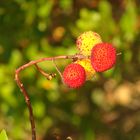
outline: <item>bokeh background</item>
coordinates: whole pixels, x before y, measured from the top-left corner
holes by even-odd
[[[28,111],[23,96],[20,91],[14,80],[14,73],[16,68],[30,61],[44,57],[54,56],[66,54],[68,55],[77,53],[75,42],[78,36],[85,31],[91,30],[97,32],[101,35],[104,42],[110,42],[117,48],[117,52],[123,53],[117,57],[117,63],[114,68],[106,72],[97,74],[96,77],[89,81],[80,89],[72,90],[63,85],[59,75],[50,82],[38,72],[34,66],[26,69],[20,75],[25,86],[29,93],[33,107],[36,123],[36,127],[38,140],[55,140],[55,135],[60,140],[65,140],[69,135],[74,140],[140,140],[140,0],[0,0],[0,131],[4,128],[7,132],[9,140],[27,140],[31,139],[31,135]],[[51,62],[43,62],[38,65],[48,72],[56,72],[54,66]],[[60,60],[56,62],[61,71],[71,61]]]

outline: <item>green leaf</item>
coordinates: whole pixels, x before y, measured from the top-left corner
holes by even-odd
[[[136,6],[134,2],[130,0],[129,0],[126,6],[126,10],[122,16],[120,20],[120,27],[124,34],[125,39],[128,41],[133,41],[136,33],[137,31],[136,24],[137,26],[137,19],[138,19],[137,15]]]
[[[0,140],[8,140],[8,138],[5,130],[2,130],[0,134]]]

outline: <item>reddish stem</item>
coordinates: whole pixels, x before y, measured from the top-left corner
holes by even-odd
[[[23,70],[28,67],[44,61],[52,61],[58,59],[71,59],[75,60],[77,59],[81,59],[85,58],[85,56],[77,54],[76,55],[64,56],[59,56],[46,58],[42,58],[37,60],[31,61],[18,68],[15,72],[15,79],[25,99],[25,101],[27,105],[29,112],[30,120],[32,135],[32,140],[36,140],[36,136],[35,123],[33,112],[33,111],[30,100],[29,96],[22,82],[19,77],[19,73]]]

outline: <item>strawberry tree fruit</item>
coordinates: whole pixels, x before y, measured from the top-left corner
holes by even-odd
[[[101,43],[99,44],[98,44],[94,47],[93,48],[91,52],[91,63],[93,67],[96,70],[94,71],[101,72],[102,72],[112,68],[116,62],[116,49],[111,45],[113,44],[107,43]]]
[[[86,56],[90,56],[91,55],[91,51],[93,47],[97,44],[102,42],[102,40],[99,34],[95,32],[90,31],[86,31],[88,32],[85,32],[78,37],[76,41],[76,45],[78,49],[80,52],[80,54],[82,54]]]
[[[78,88],[80,87],[85,83],[86,77],[85,69],[79,64],[71,63],[73,64],[70,64],[67,66],[66,67],[64,70],[63,75],[63,80],[66,85],[71,88]]]
[[[86,74],[86,80],[90,80],[94,77],[95,73],[96,73],[91,64],[91,63],[90,59],[81,59],[83,60],[78,60],[74,63],[79,64],[84,67]]]

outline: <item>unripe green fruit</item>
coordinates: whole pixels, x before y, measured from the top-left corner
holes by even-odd
[[[95,32],[90,31],[86,31],[88,32],[85,32],[78,37],[76,43],[78,50],[79,48],[80,54],[82,54],[86,56],[90,56],[91,55],[91,51],[93,47],[97,44],[102,42],[102,40],[99,34]]]

